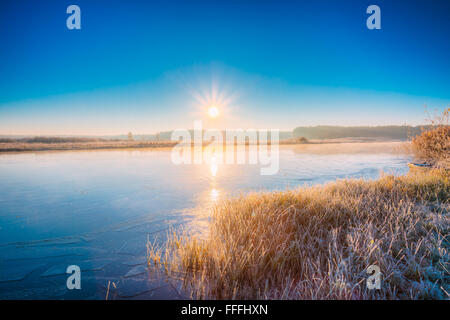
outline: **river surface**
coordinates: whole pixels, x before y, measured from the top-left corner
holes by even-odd
[[[185,164],[175,165],[171,159],[171,149],[152,149],[21,153],[0,155],[0,299],[105,299],[109,284],[109,299],[177,299],[183,297],[173,285],[148,273],[146,266],[146,242],[164,243],[169,229],[186,226],[203,228],[207,222],[197,212],[208,212],[209,207],[224,198],[256,191],[282,190],[305,185],[323,184],[337,179],[350,178],[376,179],[383,172],[399,175],[407,172],[408,159],[397,152],[400,143],[355,143],[279,146],[279,172],[274,175],[260,175],[261,164]],[[66,268],[75,264],[81,268],[81,289],[68,290]]]

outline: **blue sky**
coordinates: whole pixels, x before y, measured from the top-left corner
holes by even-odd
[[[0,134],[122,134],[128,132],[147,133],[184,127],[189,129],[195,119],[203,119],[208,127],[244,127],[292,129],[296,126],[326,124],[341,125],[418,124],[425,118],[424,105],[441,110],[450,104],[450,1],[353,1],[347,0],[317,1],[194,1],[122,1],[76,0],[66,1],[28,0],[2,1],[0,7]],[[66,25],[66,7],[76,3],[81,9],[81,30],[67,30]],[[367,30],[366,25],[366,7],[376,3],[381,9],[381,30]],[[214,121],[205,117],[209,104],[217,104],[222,114]]]

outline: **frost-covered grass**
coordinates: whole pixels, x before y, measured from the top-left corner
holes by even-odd
[[[257,193],[221,202],[214,207],[208,234],[204,237],[194,236],[184,233],[173,234],[164,248],[148,245],[148,262],[150,267],[164,270],[168,276],[182,280],[185,288],[192,298],[205,299],[448,299],[450,290],[449,261],[449,205],[450,183],[448,171],[434,169],[423,172],[418,172],[399,177],[385,176],[376,181],[342,180],[322,186],[310,187],[281,192]],[[367,268],[374,264],[380,267],[382,274],[381,290],[369,290],[366,285]]]

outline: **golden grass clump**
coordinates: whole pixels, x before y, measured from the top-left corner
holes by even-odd
[[[165,248],[148,245],[148,262],[150,267],[165,271],[166,275],[183,283],[184,288],[191,298],[208,299],[448,299],[450,290],[449,261],[449,205],[450,183],[448,171],[434,168],[426,173],[409,174],[401,177],[385,176],[376,181],[342,180],[325,185],[280,192],[258,193],[224,201],[214,207],[208,234],[203,237],[186,234],[172,234]],[[375,264],[381,268],[382,281],[380,290],[369,290],[366,285],[368,267]]]
[[[436,167],[440,167],[450,169],[450,135],[449,116],[450,108],[447,108],[440,117],[432,121],[431,125],[419,135],[411,139],[411,148],[413,153],[417,160],[426,162]]]

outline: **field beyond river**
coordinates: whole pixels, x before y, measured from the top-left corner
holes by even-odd
[[[99,150],[122,149],[163,148],[174,147],[177,143],[176,141],[166,140],[158,140],[154,141],[142,140],[131,140],[88,138],[69,138],[47,137],[36,137],[34,138],[12,139],[0,139],[0,153],[14,152],[47,151],[86,150]],[[280,145],[320,144],[349,143],[384,142],[391,142],[383,138],[349,138],[327,139],[313,139],[309,140],[304,138],[292,138],[288,139],[283,139],[279,141]],[[208,145],[212,141],[203,141],[204,146]]]

